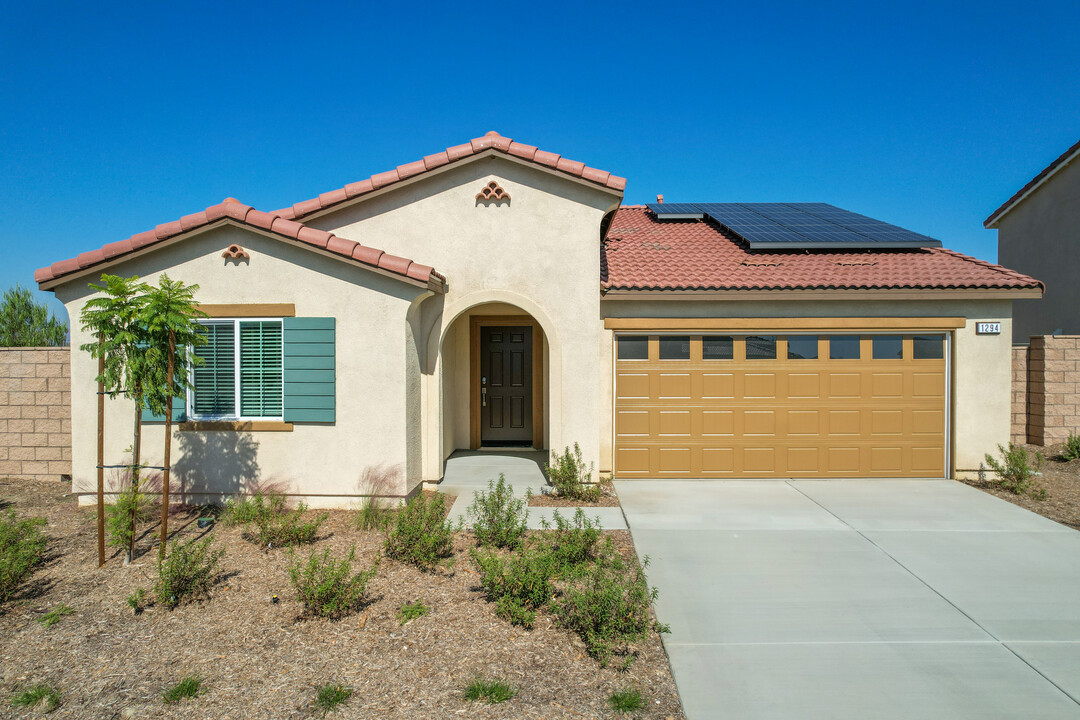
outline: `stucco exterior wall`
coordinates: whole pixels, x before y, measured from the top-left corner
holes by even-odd
[[[468,448],[468,315],[487,303],[502,303],[538,320],[546,339],[546,440],[551,449],[578,442],[587,460],[600,464],[600,419],[608,413],[599,390],[609,370],[597,353],[601,337],[599,278],[599,236],[602,217],[620,204],[618,195],[494,155],[457,166],[307,222],[312,226],[434,266],[450,281],[447,295],[430,298],[422,306],[428,353],[421,360],[424,419],[424,479],[439,480],[445,458],[456,448]],[[487,205],[476,200],[476,194],[493,179],[510,195],[510,203]]]
[[[1014,342],[1025,345],[1031,335],[1050,335],[1059,330],[1066,335],[1080,335],[1080,247],[1080,162],[1074,160],[1048,180],[1037,190],[1005,214],[998,222],[998,262],[1007,267],[1030,275],[1044,282],[1047,290],[1041,299],[1016,300],[1014,304]]]
[[[965,326],[952,333],[951,377],[953,400],[951,415],[953,438],[952,466],[957,476],[970,476],[978,473],[985,452],[996,452],[997,443],[1005,443],[1010,439],[1012,370],[1010,300],[910,301],[858,300],[849,301],[804,299],[797,302],[769,300],[753,301],[629,300],[605,299],[601,308],[603,317],[637,317],[724,318],[747,317],[774,318],[807,317],[966,317]],[[610,472],[612,468],[613,349],[614,331],[604,330],[599,352],[606,369],[602,391],[602,444],[600,470]],[[1001,335],[975,335],[975,324],[979,321],[1001,321]]]
[[[246,229],[227,227],[210,230],[109,269],[112,274],[137,275],[154,284],[163,270],[172,278],[200,285],[197,300],[206,304],[294,303],[297,316],[336,317],[336,422],[332,424],[295,424],[291,432],[177,431],[173,445],[176,488],[197,499],[218,497],[202,493],[240,492],[270,486],[305,497],[312,506],[341,505],[366,491],[359,481],[366,467],[391,465],[397,478],[390,493],[407,494],[419,481],[419,441],[411,435],[409,420],[420,416],[420,387],[405,377],[419,365],[417,345],[410,331],[410,306],[428,291]],[[77,347],[91,340],[76,321],[90,292],[85,279],[64,284],[55,290],[73,319],[71,345],[73,491],[86,494],[96,489],[96,361]],[[106,464],[127,463],[124,451],[131,443],[133,404],[121,398],[106,402]],[[142,458],[152,466],[163,463],[163,425],[144,425]],[[250,255],[250,262],[226,263],[220,253],[232,242],[243,246]],[[410,452],[417,458],[416,468],[408,468]]]

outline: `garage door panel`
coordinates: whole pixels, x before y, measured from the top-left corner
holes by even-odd
[[[648,359],[615,360],[615,472],[622,477],[944,477],[947,440],[946,359],[914,359],[910,335],[904,337],[902,354],[874,360],[872,336],[863,334],[857,357],[831,358],[830,336],[820,335],[815,359],[812,346],[803,342],[789,360],[788,343],[782,333],[775,341],[775,357],[744,358],[744,341],[736,335],[733,354],[704,358],[701,339],[691,335],[689,359],[659,359],[656,335],[651,339]]]

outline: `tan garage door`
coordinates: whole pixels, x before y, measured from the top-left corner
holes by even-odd
[[[615,468],[616,477],[943,477],[946,473],[947,380],[946,334],[652,335],[642,333],[616,335]]]

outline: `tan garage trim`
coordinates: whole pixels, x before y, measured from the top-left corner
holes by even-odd
[[[674,335],[663,331],[618,333],[615,337],[614,473],[621,478],[824,477],[946,477],[949,460],[949,333],[938,329],[913,332],[757,332]],[[618,341],[628,336],[649,337],[641,359],[619,359]],[[916,357],[914,336],[924,334],[940,337],[940,357]],[[899,336],[899,357],[874,358],[874,337]],[[688,356],[661,360],[661,341],[689,337]],[[830,358],[830,348],[835,336],[859,338],[850,358]],[[707,359],[703,356],[703,337],[731,342],[728,356]],[[756,347],[763,341],[773,342],[775,357],[747,358],[748,338],[758,336]],[[804,357],[788,358],[788,340],[799,336],[805,346],[808,335],[814,338]]]
[[[965,317],[876,317],[826,318],[799,318],[605,318],[605,328],[616,330],[643,330],[666,331],[680,330],[753,331],[805,330],[893,330],[897,331],[948,330],[964,327]]]

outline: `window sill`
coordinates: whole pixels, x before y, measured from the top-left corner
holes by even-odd
[[[294,424],[280,421],[186,421],[179,424],[179,431],[239,431],[262,432],[292,432]]]

